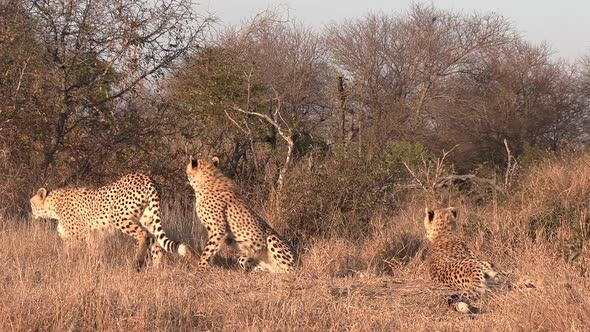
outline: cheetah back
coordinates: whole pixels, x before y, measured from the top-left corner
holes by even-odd
[[[166,251],[178,253],[184,255],[187,249],[185,245],[174,242],[167,237],[160,223],[160,190],[158,184],[148,176],[140,173],[135,173],[127,175],[112,183],[94,190],[83,188],[64,188],[53,191],[48,194],[44,188],[39,189],[36,195],[31,198],[31,205],[33,216],[58,220],[58,231],[63,238],[88,239],[92,231],[101,231],[118,228],[125,233],[135,237],[139,245],[138,253],[136,260],[140,266],[143,262],[143,253],[150,238],[156,239],[152,250],[158,251],[160,246]]]
[[[499,274],[491,263],[478,259],[462,240],[457,233],[456,226],[456,210],[453,208],[448,208],[432,211],[427,209],[424,222],[430,242],[428,258],[428,262],[431,278],[440,283],[455,289],[466,290],[474,290],[482,294],[497,282]]]

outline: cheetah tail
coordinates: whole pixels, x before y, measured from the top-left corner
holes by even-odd
[[[528,278],[524,278],[516,281],[511,284],[510,287],[511,290],[518,290],[518,291],[535,289],[542,288],[542,282],[539,280]]]
[[[450,296],[447,300],[448,304],[452,307],[458,312],[465,314],[475,314],[480,312],[479,308],[475,307],[470,304],[471,300],[479,298],[479,295],[473,292],[465,291],[460,294],[454,294]]]
[[[156,220],[155,225],[155,230],[154,235],[157,239],[158,243],[166,252],[173,253],[177,253],[181,256],[184,256],[188,254],[190,249],[186,244],[180,243],[172,240],[167,236],[162,227],[159,220]]]

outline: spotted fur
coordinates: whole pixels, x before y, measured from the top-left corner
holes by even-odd
[[[238,193],[232,181],[224,175],[217,167],[218,159],[214,157],[212,164],[205,160],[195,160],[191,159],[187,166],[186,172],[190,183],[195,192],[197,216],[207,229],[208,235],[208,241],[203,251],[199,264],[202,269],[209,266],[210,259],[215,255],[223,242],[237,249],[241,255],[238,259],[239,265],[246,270],[265,270],[273,272],[290,272],[294,269],[296,258],[295,250],[284,240],[261,218],[250,208]]]
[[[167,237],[162,227],[160,217],[160,190],[158,185],[153,179],[143,174],[135,173],[127,175],[112,183],[99,188],[95,190],[83,188],[63,188],[49,192],[44,188],[39,189],[36,194],[30,200],[33,218],[43,218],[56,219],[58,223],[58,232],[63,239],[84,239],[89,240],[93,231],[106,231],[118,229],[136,239],[138,246],[135,263],[138,268],[144,265],[148,247],[151,243],[151,253],[155,264],[159,264],[162,256],[161,248],[168,252],[174,252],[183,256],[187,254],[187,246],[171,240]]]
[[[505,274],[495,268],[492,263],[478,259],[461,239],[458,233],[456,220],[457,210],[451,207],[446,209],[432,210],[426,209],[425,213],[424,222],[429,242],[428,263],[430,275],[433,280],[461,292],[451,297],[450,303],[454,304],[457,310],[464,312],[470,306],[466,303],[479,299],[485,294],[492,291],[509,290],[516,286]],[[523,287],[535,287],[528,284]]]

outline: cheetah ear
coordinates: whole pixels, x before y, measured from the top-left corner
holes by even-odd
[[[457,218],[457,213],[458,213],[456,208],[452,207],[450,208],[449,208],[454,218]]]
[[[47,194],[47,190],[44,188],[40,188],[37,192],[37,196],[38,196],[43,200],[45,199]]]
[[[189,163],[191,168],[197,168],[198,166],[198,161],[197,159],[193,159],[193,157],[194,156],[190,155],[190,163]]]
[[[434,213],[435,215],[434,211],[429,209],[430,208],[425,208],[425,216],[427,216],[430,223],[434,218]]]
[[[218,167],[219,165],[219,158],[216,156],[212,158],[212,162],[215,167]]]

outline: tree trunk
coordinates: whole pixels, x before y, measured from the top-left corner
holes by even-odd
[[[294,142],[291,134],[290,139],[291,140],[286,141],[288,150],[286,156],[284,165],[280,168],[279,173],[276,184],[277,188],[277,194],[280,194],[282,190],[284,183],[284,178],[290,167],[292,162],[292,157],[294,149]]]
[[[345,108],[346,104],[346,95],[344,89],[344,79],[342,75],[337,76],[337,85],[339,104],[338,102],[338,107],[340,119],[339,124],[341,137],[340,138],[341,142],[344,143],[346,138],[345,135],[346,131],[345,126],[345,116],[346,112]]]
[[[59,113],[55,129],[53,138],[50,146],[46,149],[44,161],[42,165],[43,172],[46,177],[49,166],[53,163],[55,159],[55,155],[59,148],[63,143],[67,121],[70,114],[69,105],[68,110]]]

